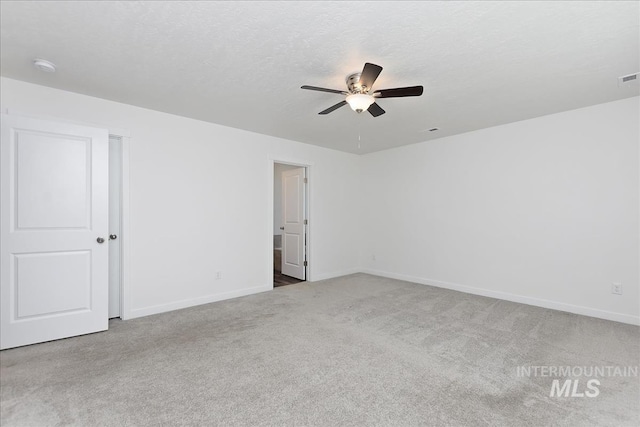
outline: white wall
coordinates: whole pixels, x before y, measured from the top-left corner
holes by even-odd
[[[632,323],[639,323],[639,97],[623,100],[370,154],[362,157],[363,208],[367,215],[363,217],[362,265],[367,272]],[[622,282],[624,294],[620,296],[611,294],[611,282]]]
[[[343,153],[99,99],[0,78],[1,107],[29,114],[130,130],[131,270],[128,286],[129,318],[270,289],[272,276],[274,161],[310,163],[310,279],[315,280],[351,273],[357,270],[631,323],[639,322],[639,138],[637,97],[357,157]],[[615,297],[610,291],[611,282],[622,282],[625,295]],[[216,270],[223,272],[222,280],[213,280]]]
[[[274,166],[274,231],[273,235],[281,235],[283,231],[279,229],[282,225],[282,172],[293,169],[297,168],[300,166],[295,166],[277,163]]]
[[[358,158],[353,155],[221,126],[95,98],[2,78],[0,82],[1,107],[31,115],[52,117],[130,131],[130,279],[125,290],[129,297],[128,316],[135,317],[270,289],[272,285],[273,211],[273,160],[296,161],[312,164],[310,186],[312,201],[310,216],[310,279],[315,280],[350,273],[358,269],[358,232],[351,226],[357,218],[358,205],[351,196],[357,191]],[[216,270],[222,272],[222,280],[214,280]]]

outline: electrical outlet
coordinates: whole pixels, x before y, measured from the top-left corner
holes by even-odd
[[[612,294],[621,295],[622,295],[622,284],[620,283],[612,283],[612,287],[611,290]]]
[[[215,275],[215,279],[218,280],[222,278],[222,273],[221,271],[217,271]]]

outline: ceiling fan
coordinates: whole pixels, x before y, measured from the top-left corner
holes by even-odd
[[[360,113],[366,110],[374,117],[378,117],[386,112],[376,103],[376,99],[383,98],[418,96],[422,95],[423,91],[423,86],[416,86],[388,89],[384,89],[372,91],[373,84],[383,69],[381,66],[366,62],[361,73],[355,73],[348,76],[346,80],[348,91],[337,90],[305,85],[300,88],[305,89],[347,95],[344,100],[320,112],[319,115],[326,115],[347,104],[356,112]]]

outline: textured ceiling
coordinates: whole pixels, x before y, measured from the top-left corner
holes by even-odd
[[[617,77],[639,71],[640,8],[638,2],[594,1],[506,2],[94,2],[1,2],[1,72],[3,76],[284,138],[354,153],[366,153],[638,95],[638,85],[618,86]],[[366,61],[385,67],[373,89],[418,85],[426,87],[422,97],[379,100],[387,113],[375,119],[366,113],[358,115],[346,106],[324,117],[316,113],[342,100],[340,95],[300,90],[302,84],[345,90],[345,76],[360,70]],[[59,66],[56,74],[45,74],[32,68],[32,58],[46,58]]]

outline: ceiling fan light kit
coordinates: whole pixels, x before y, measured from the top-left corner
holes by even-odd
[[[366,110],[374,117],[378,117],[386,112],[376,103],[376,99],[381,98],[420,96],[423,92],[423,86],[416,86],[372,91],[373,84],[383,69],[382,67],[371,63],[365,63],[364,67],[361,73],[355,73],[347,76],[346,81],[348,91],[337,90],[305,85],[300,88],[304,89],[346,95],[344,100],[322,111],[317,114],[325,115],[330,113],[343,106],[348,104],[355,112],[360,113]]]
[[[355,112],[360,113],[367,110],[375,101],[375,99],[373,96],[366,94],[351,94],[346,97],[346,101]]]

